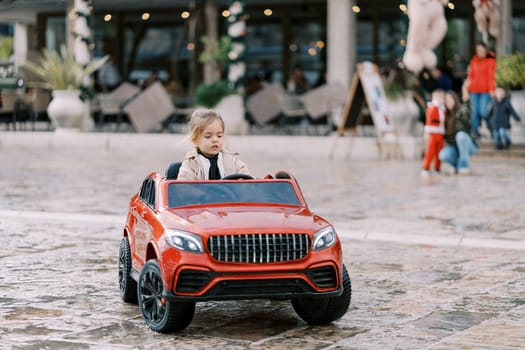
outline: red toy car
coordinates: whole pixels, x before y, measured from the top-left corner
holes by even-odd
[[[162,333],[185,329],[193,318],[196,302],[212,300],[269,299],[290,299],[297,314],[309,324],[326,324],[342,317],[348,309],[351,298],[351,281],[342,260],[341,244],[332,225],[324,219],[310,212],[295,179],[291,176],[268,176],[261,180],[240,174],[213,181],[183,181],[175,179],[179,164],[173,163],[164,177],[155,172],[146,177],[139,192],[132,197],[120,247],[118,264],[120,293],[124,302],[137,303],[146,322],[151,329]]]

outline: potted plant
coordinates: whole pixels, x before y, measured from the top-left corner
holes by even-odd
[[[55,127],[55,129],[72,128],[80,129],[84,110],[82,99],[88,99],[90,90],[86,84],[86,79],[106,62],[109,57],[107,56],[92,61],[86,64],[82,64],[76,61],[72,54],[68,53],[66,47],[62,46],[60,51],[44,49],[42,52],[42,58],[38,63],[29,61],[25,62],[24,67],[31,72],[44,81],[47,88],[51,89],[53,98],[47,108],[48,115]]]

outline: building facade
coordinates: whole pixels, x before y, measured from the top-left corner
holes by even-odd
[[[264,79],[285,84],[291,71],[298,66],[303,69],[310,84],[314,85],[326,79],[349,86],[356,62],[371,61],[382,67],[393,66],[402,57],[408,25],[408,18],[402,7],[407,1],[356,0],[270,1],[244,0],[247,23],[246,39],[247,47],[247,79]],[[122,75],[127,79],[136,82],[146,79],[154,71],[163,79],[172,77],[187,91],[203,79],[199,55],[203,49],[201,38],[206,35],[210,21],[205,12],[206,1],[159,1],[150,6],[141,1],[130,0],[123,2],[119,0],[93,1],[91,20],[94,57],[109,54],[115,57]],[[0,22],[12,22],[15,29],[15,58],[18,64],[45,47],[53,49],[67,42],[70,32],[63,1],[40,0],[39,4],[47,6],[30,6],[31,0],[12,3],[12,10],[0,12]],[[481,38],[474,23],[472,0],[452,0],[445,9],[448,22],[448,34],[437,50],[439,64],[458,77],[464,75],[467,62],[473,53],[474,43]],[[525,52],[525,2],[515,0],[500,0],[502,8],[501,33],[497,49],[499,54]],[[217,29],[219,36],[225,34],[228,2],[220,1],[216,3]]]

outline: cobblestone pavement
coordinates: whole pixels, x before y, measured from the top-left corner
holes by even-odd
[[[206,302],[198,304],[192,324],[181,333],[164,335],[150,331],[145,325],[136,306],[125,304],[119,298],[116,269],[118,248],[128,200],[149,171],[163,171],[169,161],[181,159],[187,147],[177,135],[109,135],[84,134],[64,136],[42,133],[0,134],[0,267],[0,349],[283,349],[523,349],[525,342],[525,200],[525,158],[473,158],[471,176],[432,176],[423,180],[419,173],[420,161],[377,160],[373,157],[328,159],[329,140],[317,138],[255,137],[229,137],[231,148],[240,151],[256,177],[285,168],[295,174],[312,209],[334,223],[343,241],[344,260],[352,279],[353,291],[352,305],[344,317],[328,326],[312,327],[300,321],[287,301]]]

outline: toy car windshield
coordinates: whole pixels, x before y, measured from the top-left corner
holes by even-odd
[[[168,195],[168,204],[170,208],[207,204],[230,203],[244,203],[273,204],[297,206],[302,205],[292,185],[288,182],[263,182],[239,181],[237,182],[205,182],[189,183],[179,182],[169,184]]]

